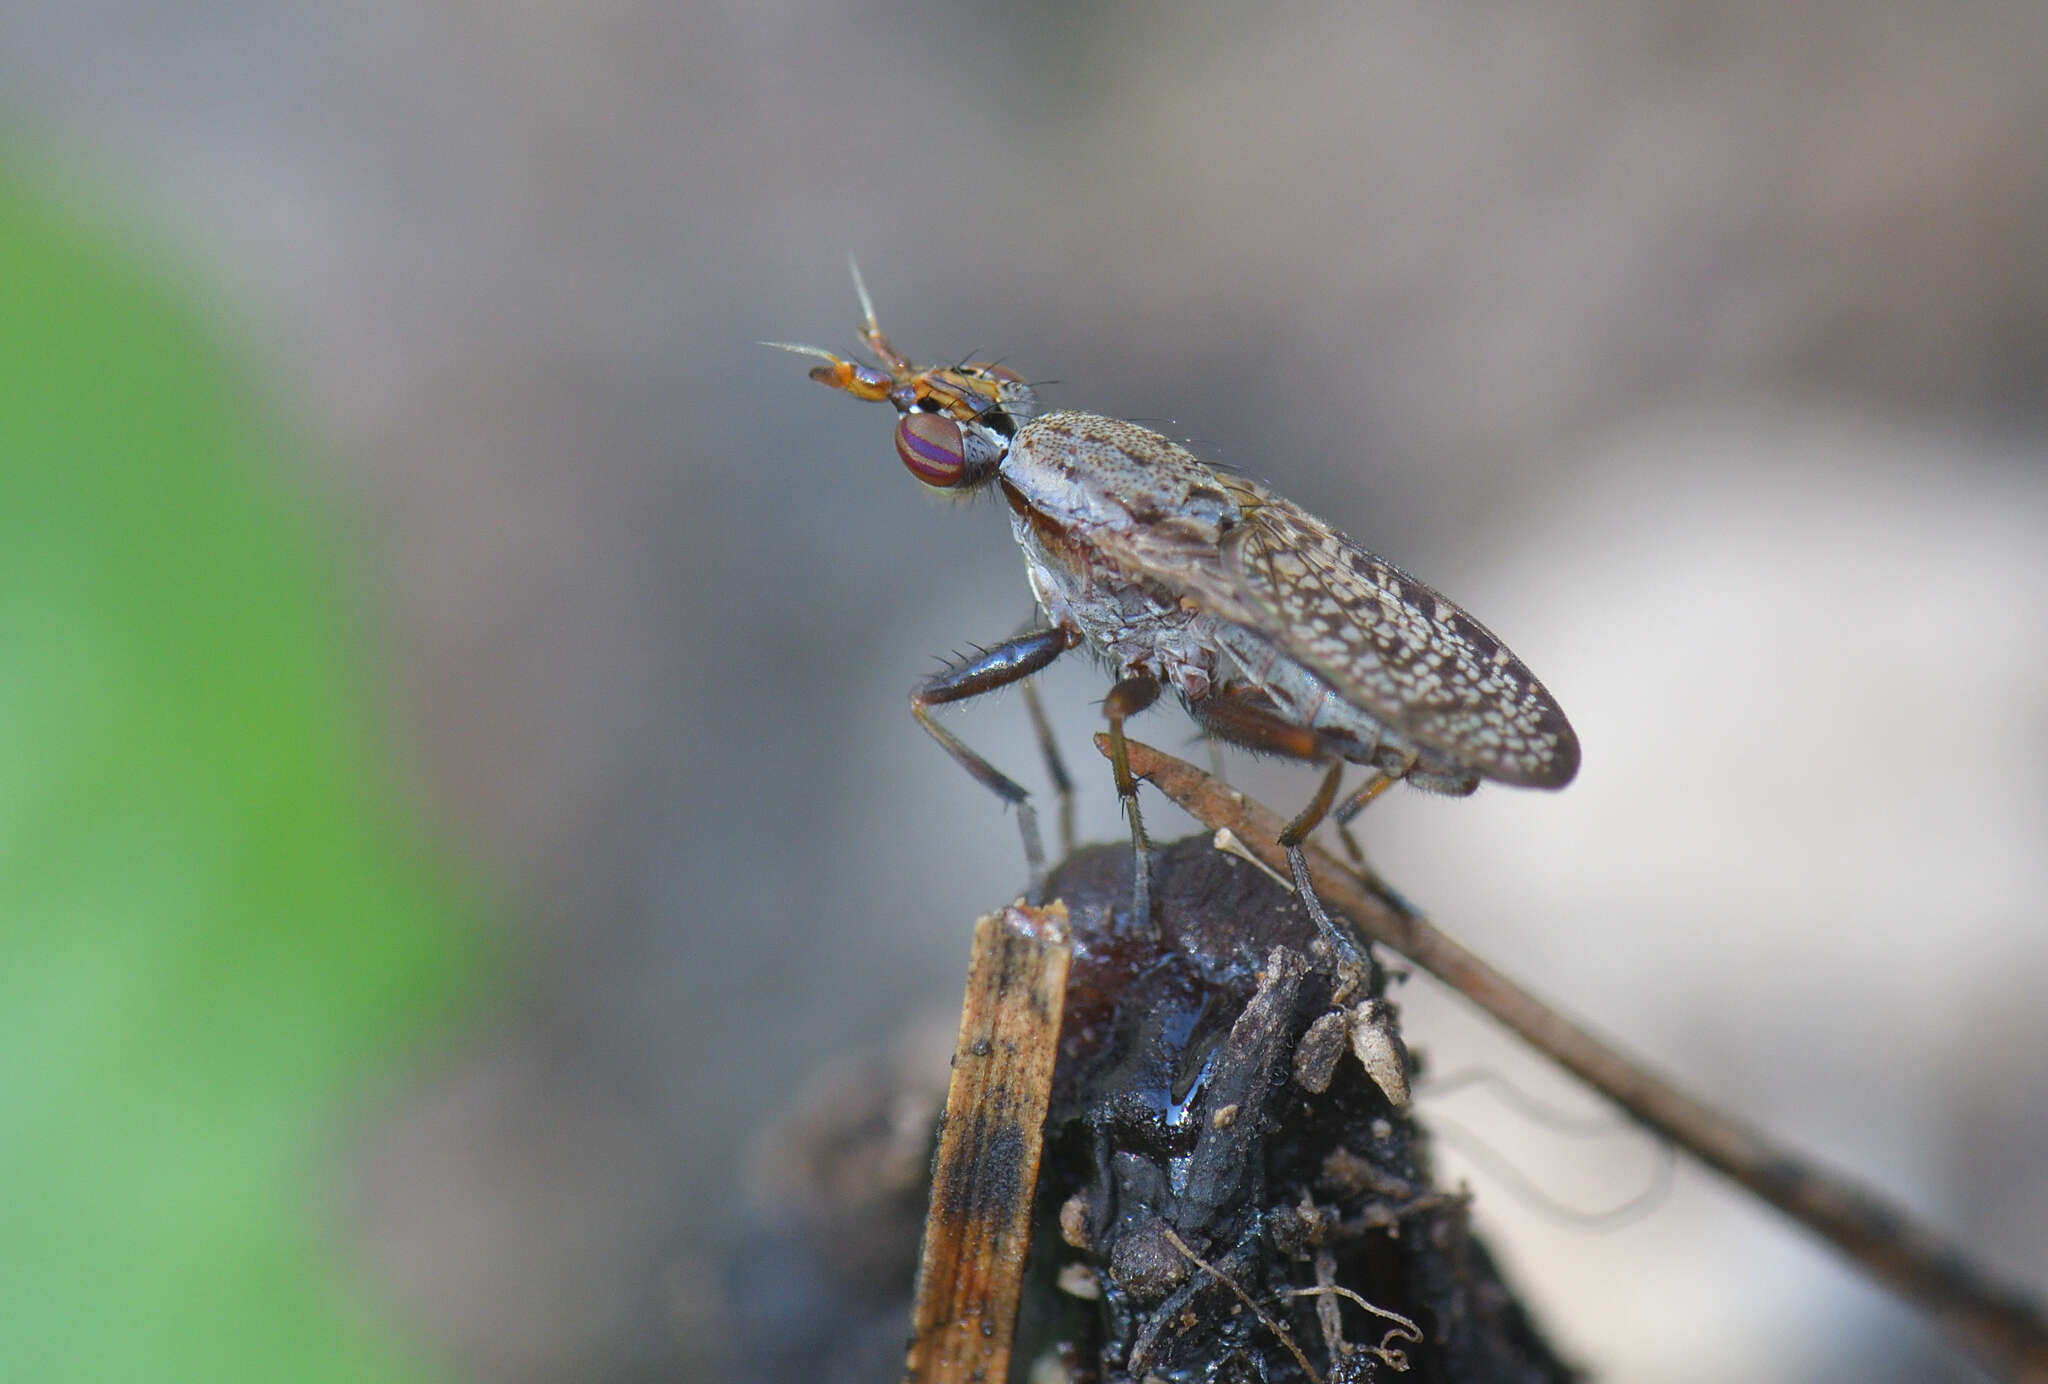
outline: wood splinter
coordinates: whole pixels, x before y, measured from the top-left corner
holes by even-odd
[[[1007,1379],[1021,1289],[1071,953],[1066,908],[1056,901],[1041,908],[1015,904],[976,925],[919,1266],[912,1334],[904,1376],[906,1384],[970,1384]]]

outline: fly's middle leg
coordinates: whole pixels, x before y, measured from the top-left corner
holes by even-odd
[[[1134,852],[1133,911],[1135,920],[1142,925],[1150,919],[1149,845],[1143,827],[1137,797],[1137,785],[1130,769],[1123,721],[1150,706],[1160,696],[1161,684],[1149,672],[1128,675],[1112,687],[1102,706],[1108,719],[1112,766],[1120,801],[1129,821]]]
[[[1040,630],[1012,638],[946,668],[920,683],[911,693],[912,714],[921,726],[974,778],[1016,808],[1023,840],[1031,894],[1035,899],[1043,884],[1045,862],[1035,811],[1024,788],[997,769],[930,715],[934,706],[971,698],[1028,678],[1080,641],[1072,631],[1055,628]]]

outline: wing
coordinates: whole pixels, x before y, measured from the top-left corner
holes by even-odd
[[[1430,587],[1354,543],[1282,497],[1233,476],[1243,519],[1218,545],[1222,572],[1229,574],[1234,602],[1254,606],[1263,617],[1253,628],[1330,684],[1342,696],[1404,734],[1491,778],[1518,786],[1558,788],[1570,781],[1579,766],[1579,744],[1560,707],[1530,672],[1487,628]]]
[[[1491,779],[1522,786],[1561,787],[1576,774],[1580,748],[1561,710],[1528,670],[1482,625],[1429,587],[1353,543],[1295,505],[1240,476],[1209,467],[1184,448],[1147,429],[1090,414],[1056,413],[1033,420],[1011,449],[1003,475],[1025,503],[1057,518],[1049,542],[1068,543],[1080,534],[1089,550],[1168,601],[1176,600],[1255,633],[1326,681],[1336,694],[1415,742]]]

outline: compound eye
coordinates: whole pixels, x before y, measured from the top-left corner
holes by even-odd
[[[930,486],[948,488],[959,485],[965,476],[967,462],[962,431],[958,424],[940,414],[914,412],[903,415],[896,424],[895,443],[900,459],[917,479]]]

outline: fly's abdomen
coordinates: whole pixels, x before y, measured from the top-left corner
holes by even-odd
[[[1390,739],[1384,723],[1339,696],[1328,683],[1259,634],[1239,626],[1216,621],[1213,638],[1230,655],[1244,681],[1265,694],[1288,721],[1331,737],[1346,758],[1358,763],[1372,763],[1381,745]]]

